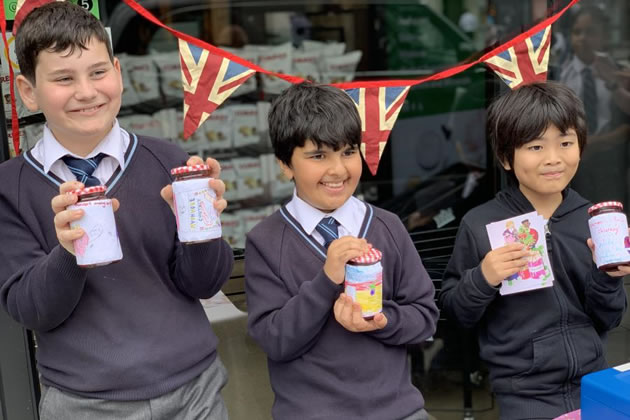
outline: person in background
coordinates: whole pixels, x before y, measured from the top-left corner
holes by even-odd
[[[583,6],[571,19],[570,40],[572,55],[562,68],[559,80],[574,91],[583,101],[590,146],[582,156],[580,167],[572,182],[572,187],[586,198],[594,202],[616,200],[630,206],[630,188],[628,181],[630,163],[627,151],[627,144],[630,137],[630,117],[626,110],[630,110],[630,96],[621,78],[622,70],[612,59],[608,46],[606,35],[609,26],[608,18],[600,8],[593,6]]]
[[[52,2],[33,10],[24,20],[16,36],[16,51],[21,72],[16,81],[22,100],[30,111],[41,110],[47,120],[42,139],[29,151],[0,165],[0,229],[3,233],[3,245],[0,249],[0,303],[12,318],[35,333],[37,344],[37,367],[41,377],[40,419],[53,419],[228,419],[220,392],[226,381],[226,371],[217,354],[217,341],[199,300],[216,294],[232,272],[233,256],[229,245],[221,239],[187,246],[178,241],[173,206],[170,169],[181,165],[203,163],[199,157],[188,158],[186,153],[170,142],[131,134],[119,127],[116,117],[121,105],[122,84],[120,63],[112,54],[109,37],[101,23],[85,9],[70,2]],[[115,202],[117,227],[124,259],[109,265],[85,269],[76,263],[73,242],[87,233],[69,225],[83,216],[82,210],[67,209],[78,200],[73,190],[98,183],[107,186],[107,194]],[[220,212],[226,207],[218,162],[208,159],[214,179],[209,185],[217,192],[216,209]],[[88,167],[78,183],[73,173],[86,162]]]

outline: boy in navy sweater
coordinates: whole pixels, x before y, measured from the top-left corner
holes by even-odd
[[[458,232],[453,253],[444,276],[439,302],[448,315],[467,327],[478,326],[481,357],[489,368],[492,388],[496,395],[502,420],[523,419],[550,419],[579,408],[580,380],[583,375],[606,367],[604,352],[607,331],[619,325],[626,308],[626,297],[621,276],[630,274],[630,267],[622,266],[610,273],[599,271],[594,263],[592,242],[589,238],[587,210],[591,204],[567,186],[578,168],[581,153],[586,144],[586,122],[581,101],[569,88],[556,83],[548,82],[526,85],[507,93],[492,104],[488,111],[488,133],[497,159],[507,173],[509,185],[492,200],[468,212],[463,219]],[[489,223],[535,211],[548,220],[545,237],[554,279],[552,287],[502,296],[498,292],[502,281],[526,267],[528,251],[520,244],[510,244],[492,251],[485,226]]]
[[[166,141],[136,136],[121,129],[115,119],[121,104],[122,82],[119,61],[113,57],[107,33],[99,21],[81,7],[69,2],[53,2],[32,11],[23,22],[16,36],[16,50],[22,74],[16,80],[23,101],[31,111],[42,110],[47,121],[42,139],[30,151],[0,165],[0,227],[4,243],[0,250],[0,303],[15,320],[36,333],[38,367],[43,387],[39,416],[43,419],[118,419],[127,418],[178,419],[201,418],[226,419],[227,415],[219,392],[227,380],[225,370],[217,356],[217,341],[198,298],[212,297],[230,276],[233,258],[229,245],[221,239],[202,244],[182,245],[177,239],[175,218],[172,209],[171,168],[184,165],[188,158],[185,152]],[[85,234],[81,229],[70,229],[69,222],[82,218],[82,212],[66,209],[78,199],[68,191],[82,187],[63,159],[67,155],[77,158],[99,157],[100,163],[91,176],[107,186],[107,195],[115,198],[117,228],[124,259],[109,265],[87,269],[77,266],[72,242]],[[217,191],[216,210],[225,209],[224,184],[217,178],[209,185]],[[218,162],[208,159],[215,178],[220,174]],[[191,158],[188,163],[202,163],[199,158]]]
[[[438,314],[434,301],[434,289],[408,234],[397,216],[352,197],[360,178],[362,165],[359,153],[361,122],[355,105],[346,93],[336,88],[311,84],[291,86],[273,102],[269,117],[270,134],[275,154],[286,176],[295,181],[295,191],[291,201],[258,225],[249,233],[246,244],[245,269],[249,332],[267,354],[270,377],[275,396],[272,416],[276,419],[338,419],[342,420],[427,419],[422,395],[411,383],[405,344],[423,342],[434,333]],[[362,318],[360,306],[342,293],[346,262],[366,252],[371,245],[383,252],[383,312],[369,321]],[[339,238],[328,242],[320,220],[331,216]]]

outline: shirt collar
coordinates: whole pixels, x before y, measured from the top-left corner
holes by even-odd
[[[42,164],[45,172],[48,173],[54,163],[66,155],[70,155],[79,158],[89,158],[95,156],[101,152],[117,160],[121,169],[124,169],[124,156],[127,145],[123,138],[120,127],[116,119],[111,130],[88,156],[84,157],[79,156],[71,152],[59,143],[46,123],[44,127],[42,140],[43,156]]]
[[[576,56],[574,55],[572,60],[571,61],[571,65],[575,71],[579,74],[586,68],[589,67]]]
[[[340,207],[330,213],[323,212],[315,208],[297,196],[295,188],[291,202],[287,206],[291,207],[291,212],[294,217],[300,224],[306,233],[312,234],[317,224],[325,217],[332,217],[348,232],[355,232],[357,236],[363,220],[358,220],[355,216],[359,207],[365,205],[359,200],[352,196]]]

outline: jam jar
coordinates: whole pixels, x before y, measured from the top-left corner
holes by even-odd
[[[382,254],[377,248],[371,248],[368,252],[347,262],[345,268],[345,293],[361,305],[362,314],[363,318],[368,320],[373,318],[376,314],[382,312],[382,283],[383,271],[381,263]]]
[[[180,242],[187,244],[205,242],[221,237],[222,231],[219,216],[214,207],[216,196],[215,191],[209,187],[210,171],[207,165],[197,165],[172,168],[171,173],[174,177],[174,182],[172,183],[174,204],[178,235]]]
[[[76,190],[69,192],[78,196],[78,200],[76,204],[68,206],[68,210],[83,210],[84,214],[80,219],[70,223],[71,228],[80,228],[84,230],[84,235],[73,242],[77,264],[82,267],[87,268],[106,265],[119,260],[123,257],[115,222],[112,200],[105,196],[107,187],[100,185]]]
[[[612,201],[598,203],[588,209],[590,234],[595,246],[595,258],[598,268],[605,271],[616,271],[618,265],[626,265],[630,264],[630,239],[628,229],[627,218],[623,211],[623,203]]]

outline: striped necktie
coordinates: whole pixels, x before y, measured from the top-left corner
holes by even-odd
[[[339,238],[338,229],[339,224],[334,218],[330,217],[324,217],[318,224],[315,228],[321,235],[324,239],[324,246],[326,250],[332,241]]]
[[[62,159],[69,169],[75,176],[77,180],[83,183],[85,187],[89,187],[101,184],[100,180],[92,175],[92,174],[102,160],[106,155],[104,153],[100,153],[94,157],[86,159],[75,158],[68,155],[64,156]]]
[[[584,103],[584,107],[586,116],[586,120],[589,134],[592,134],[596,131],[598,118],[597,103],[598,101],[595,82],[591,69],[587,67],[582,70],[582,99]]]

